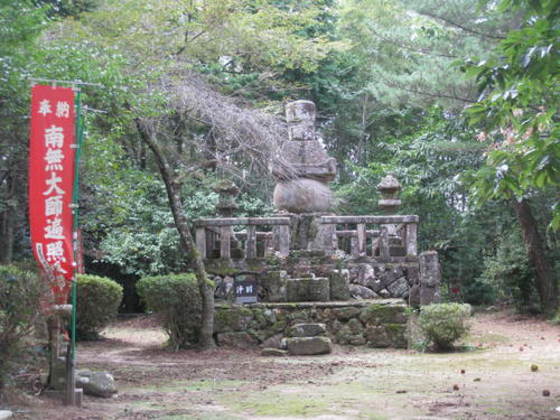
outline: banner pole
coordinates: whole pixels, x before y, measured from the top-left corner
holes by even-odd
[[[75,253],[79,251],[77,244],[78,240],[79,212],[79,165],[81,154],[81,150],[83,139],[83,125],[81,111],[81,90],[76,87],[76,147],[74,169],[75,168],[73,194],[73,212],[74,216],[73,220],[74,250]],[[77,267],[74,267],[74,273],[71,292],[72,307],[71,328],[71,356],[73,362],[75,360],[76,334],[77,308]],[[76,261],[76,255],[74,259]]]

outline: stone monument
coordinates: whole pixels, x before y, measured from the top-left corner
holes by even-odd
[[[312,101],[300,100],[286,104],[286,118],[288,125],[289,140],[282,145],[280,158],[289,166],[289,173],[285,170],[280,170],[279,166],[273,166],[273,174],[278,181],[273,194],[273,202],[278,210],[296,214],[322,212],[326,212],[332,209],[334,202],[333,194],[327,183],[335,179],[336,171],[336,162],[334,158],[330,158],[315,133],[315,105]]]
[[[289,213],[291,217],[291,249],[307,251],[329,249],[324,244],[332,241],[333,229],[329,228],[321,229],[318,220],[321,215],[329,215],[335,204],[334,196],[328,184],[335,179],[336,173],[336,160],[328,156],[323,145],[316,135],[315,128],[315,121],[316,111],[314,102],[303,100],[299,100],[286,104],[286,119],[288,126],[288,139],[281,147],[281,152],[277,162],[272,166],[272,173],[277,181],[273,195],[273,202],[277,210],[282,213]]]

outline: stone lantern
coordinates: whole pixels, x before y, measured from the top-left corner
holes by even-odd
[[[219,194],[219,200],[216,208],[218,212],[221,217],[233,217],[235,211],[237,210],[238,206],[235,201],[236,198],[239,193],[239,189],[232,181],[224,179],[219,181],[213,188],[213,191]]]
[[[395,213],[399,208],[401,204],[401,201],[399,197],[401,186],[399,182],[393,175],[389,174],[390,175],[385,176],[378,185],[377,188],[381,195],[381,197],[378,202],[378,206],[384,213],[388,214]]]

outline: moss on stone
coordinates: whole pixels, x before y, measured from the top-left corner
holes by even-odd
[[[231,306],[229,307],[216,309],[214,323],[214,332],[216,333],[236,331],[241,331],[245,330],[250,322],[253,318],[253,314],[252,309],[241,306]]]
[[[407,322],[407,318],[405,311],[406,307],[404,306],[376,304],[372,304],[363,309],[360,315],[360,320],[366,324],[380,325],[388,323],[402,324]]]
[[[400,324],[393,324],[389,323],[384,325],[385,330],[392,347],[399,348],[407,348],[407,337],[406,332],[407,328],[406,325]]]

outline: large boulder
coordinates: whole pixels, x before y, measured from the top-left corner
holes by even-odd
[[[87,370],[81,370],[76,372],[76,387],[81,388],[85,394],[105,398],[110,398],[113,394],[118,393],[113,375],[108,372],[94,372]]]
[[[330,338],[317,336],[318,337],[297,337],[287,338],[287,348],[290,355],[318,355],[332,353],[332,344]]]
[[[319,323],[299,323],[301,324],[296,324],[287,329],[286,334],[289,337],[309,337],[322,336],[326,334],[326,328],[325,324]]]

